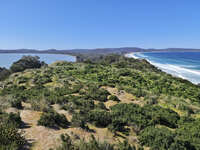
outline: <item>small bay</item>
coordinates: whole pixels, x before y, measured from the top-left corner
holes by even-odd
[[[41,61],[43,61],[48,64],[50,64],[57,61],[63,61],[74,62],[76,61],[76,57],[68,55],[60,54],[38,54],[22,53],[1,53],[0,56],[0,67],[4,67],[9,68],[12,64],[14,62],[18,60],[23,56],[31,55],[32,56],[39,56]]]

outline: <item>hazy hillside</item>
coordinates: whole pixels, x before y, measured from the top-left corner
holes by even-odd
[[[158,150],[200,150],[200,87],[182,79],[173,77],[159,70],[144,60],[137,60],[116,55],[109,55],[100,58],[94,62],[89,60],[81,62],[72,63],[66,62],[58,62],[48,66],[34,58],[27,57],[15,63],[10,70],[4,70],[7,74],[3,76],[0,86],[0,121],[0,149],[22,149],[22,147],[35,150],[41,149],[47,150],[50,148],[60,150],[138,150],[146,149]]]

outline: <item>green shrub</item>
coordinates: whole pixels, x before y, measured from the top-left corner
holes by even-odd
[[[118,146],[117,150],[136,150],[135,146],[131,146],[126,139],[125,141],[118,144]]]
[[[137,127],[139,130],[151,124],[151,118],[149,116],[145,115],[144,109],[138,105],[134,104],[130,103],[132,104],[119,103],[121,104],[117,104],[111,107],[111,115],[113,120],[119,120],[123,119],[124,124],[135,127]]]
[[[186,141],[194,147],[195,147],[196,150],[200,149],[200,119],[197,119],[195,120],[191,118],[184,118],[186,117],[182,118],[181,119],[179,122],[179,127],[175,132],[177,136],[177,138],[183,140],[181,141]]]
[[[55,150],[75,150],[75,146],[74,146],[70,137],[68,134],[63,134],[60,136],[62,141],[62,145],[58,148]]]
[[[27,143],[25,139],[22,135],[22,133],[18,131],[18,130],[15,126],[8,124],[2,123],[1,121],[0,126],[0,149],[3,150],[15,150],[22,149],[25,144]]]
[[[1,68],[0,66],[0,81],[4,80],[5,79],[10,75],[10,71],[5,68]]]
[[[118,97],[114,95],[110,95],[112,96],[109,96],[109,100],[111,100],[119,102],[120,101]]]
[[[93,123],[96,125],[94,126],[101,127],[105,127],[107,126],[112,122],[110,113],[106,111],[102,110],[93,110],[95,111],[90,111],[88,115],[88,118],[89,122]]]
[[[107,110],[107,109],[104,103],[102,102],[98,102],[100,103],[96,104],[96,108],[99,109]]]
[[[94,100],[102,101],[103,102],[107,101],[108,94],[109,96],[110,94],[107,90],[99,88],[95,86],[90,86],[88,90],[87,95],[88,97],[93,99]]]
[[[66,117],[64,116],[66,115],[60,114],[50,109],[46,112],[43,112],[39,120],[38,121],[38,125],[41,125],[46,127],[55,128],[60,127],[64,128],[68,127],[69,123]]]
[[[163,128],[147,127],[141,132],[139,136],[139,140],[141,144],[146,146],[151,147],[151,150],[159,150],[157,149],[164,150],[168,149],[171,150],[175,149],[180,150],[194,150],[194,148],[186,139],[180,140],[182,139],[177,139],[176,134],[169,130],[169,129],[162,127]]]
[[[35,99],[35,98],[31,100],[29,100],[29,101],[31,105],[31,109],[35,110],[36,111],[42,111],[46,109],[50,108],[50,106],[49,102],[43,99],[37,98],[39,99]]]
[[[163,108],[159,106],[154,106],[148,105],[143,108],[146,115],[147,116],[151,117],[152,121],[153,124],[157,124],[164,125],[171,128],[176,128],[177,126],[178,121],[180,118],[180,117],[176,112],[172,110],[167,108]]]
[[[19,109],[22,109],[22,104],[20,99],[15,99],[11,101],[11,106]]]
[[[127,131],[124,126],[126,125],[126,122],[123,121],[123,119],[118,119],[116,120],[112,120],[112,122],[108,127],[109,130],[115,134],[116,132],[117,131],[127,133]]]
[[[89,129],[86,123],[87,123],[86,120],[87,122],[86,116],[82,114],[82,115],[79,113],[73,113],[71,123],[73,127],[79,127],[83,129]]]
[[[12,125],[18,128],[22,126],[23,122],[22,121],[19,113],[15,114],[17,113],[8,113],[10,114],[4,113],[0,113],[0,122],[3,123],[10,125]]]
[[[95,108],[93,107],[95,106],[94,103],[94,101],[90,100],[86,100],[81,98],[79,99],[73,101],[73,102],[75,106],[73,106],[77,109],[79,109],[83,111],[87,111],[87,112]]]
[[[149,105],[153,105],[158,103],[158,99],[157,101],[158,97],[156,96],[148,96],[150,95],[144,97],[145,103],[145,104]]]
[[[175,136],[171,131],[166,128],[158,128],[152,127],[148,127],[146,128],[141,132],[139,136],[139,140],[142,146],[143,145],[147,146],[152,147],[152,150],[162,149],[165,150],[163,149],[168,149],[173,142],[174,136]]]

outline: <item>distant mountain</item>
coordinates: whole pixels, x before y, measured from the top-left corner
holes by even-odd
[[[80,49],[62,50],[51,49],[45,50],[28,49],[24,49],[6,50],[0,50],[0,53],[35,53],[52,54],[66,54],[75,55],[75,56],[87,54],[96,55],[100,54],[102,55],[111,53],[122,54],[133,52],[154,52],[158,51],[161,52],[168,51],[173,52],[194,51],[200,51],[200,49],[181,48],[173,48],[161,49],[157,49],[149,48],[151,49],[146,49],[135,47],[123,47],[119,48],[106,48],[88,49]]]

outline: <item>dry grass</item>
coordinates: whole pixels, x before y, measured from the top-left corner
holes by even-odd
[[[108,109],[113,106],[117,104],[118,102],[110,100],[104,103],[107,109]]]
[[[131,95],[133,94],[127,93],[127,92],[123,90],[119,91],[117,88],[107,87],[103,86],[105,87],[101,87],[103,88],[107,90],[107,91],[113,95],[117,96],[120,100],[121,102],[119,103],[134,103],[139,105],[143,105],[143,101],[139,100],[137,100],[136,101],[135,96]],[[106,103],[104,104],[109,107],[116,104],[116,103],[109,101]]]
[[[34,111],[30,110],[23,110],[21,111],[21,115],[22,121],[24,121],[28,127],[23,129],[24,133],[25,136],[27,140],[32,141],[33,146],[32,149],[35,150],[47,150],[50,148],[54,148],[60,144],[60,134],[65,133],[61,130],[59,130],[49,129],[42,126],[38,126],[37,123],[38,119],[39,120],[41,113],[41,112]]]
[[[96,133],[92,133],[95,137],[95,138],[101,142],[105,142],[104,141],[111,143],[114,143],[118,141],[118,139],[113,136],[113,132],[112,134],[108,129],[109,128],[100,128],[93,126],[95,125],[89,124],[88,123],[89,128],[94,130],[95,132]]]
[[[54,104],[53,106],[52,104],[53,109],[60,114],[64,114],[68,121],[71,121],[72,119],[72,115],[67,111],[60,108],[62,107],[58,104]]]
[[[105,141],[111,142],[115,141],[115,138],[113,138],[112,133],[109,132],[107,128],[97,128],[91,125],[90,126],[91,129],[95,130],[95,132],[88,132],[82,129],[78,128],[74,128],[62,129],[58,130],[46,128],[42,126],[38,126],[37,123],[38,119],[39,120],[41,113],[41,112],[34,111],[30,110],[22,110],[21,113],[21,117],[23,121],[27,124],[27,128],[23,129],[23,130],[25,133],[24,134],[27,140],[32,141],[33,146],[32,149],[35,150],[47,150],[51,148],[55,148],[59,146],[61,144],[60,135],[66,133],[70,135],[78,135],[81,139],[85,139],[86,141],[90,139],[92,133],[99,141]],[[58,111],[62,112],[61,110]],[[58,106],[53,106],[56,107]]]
[[[20,111],[18,109],[11,107],[8,108],[4,111],[7,113],[18,113]]]

